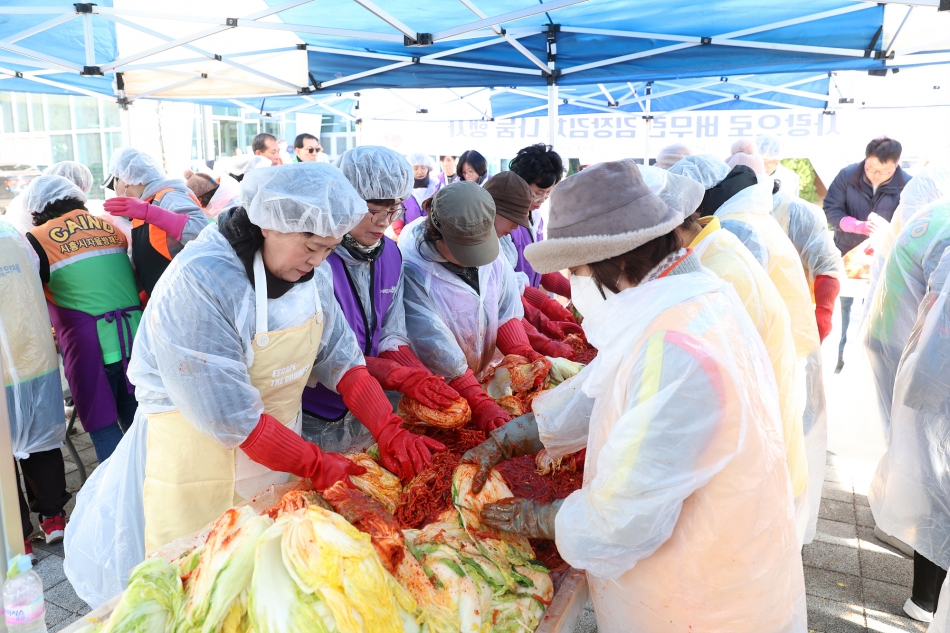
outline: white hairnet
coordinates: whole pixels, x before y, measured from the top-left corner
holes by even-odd
[[[950,195],[950,167],[943,165],[930,165],[910,180],[901,192],[899,209],[902,222],[906,223],[920,210],[932,203],[942,199]]]
[[[269,159],[259,155],[240,155],[235,157],[232,157],[225,161],[220,161],[225,171],[233,176],[239,176],[255,169],[273,166]],[[215,169],[219,168],[217,164]]]
[[[702,202],[705,192],[702,185],[691,179],[654,166],[637,166],[645,182],[654,194],[658,195],[667,205],[680,213],[684,218],[694,213]]]
[[[712,155],[705,154],[686,156],[669,169],[670,173],[688,177],[702,184],[707,190],[715,186],[727,176],[731,170],[725,162]]]
[[[684,157],[693,154],[687,145],[681,143],[677,143],[665,147],[660,150],[656,158],[655,166],[665,169],[667,169],[676,163]]]
[[[146,185],[166,177],[164,170],[151,155],[131,147],[122,147],[115,150],[110,160],[108,176],[117,177],[128,185]]]
[[[30,213],[41,213],[48,203],[67,198],[75,198],[85,202],[87,198],[82,190],[69,180],[60,176],[44,176],[33,179],[23,194],[23,208]]]
[[[759,135],[755,141],[757,153],[765,160],[780,160],[782,157],[782,148],[780,140],[776,137],[771,135]]]
[[[737,152],[728,159],[727,164],[731,169],[739,165],[743,165],[749,167],[758,175],[767,176],[767,174],[763,160],[757,155],[741,152]]]
[[[263,229],[275,230],[282,233],[306,232],[325,237],[341,238],[359,223],[366,212],[366,205],[340,170],[326,163],[312,162],[304,162],[294,164],[254,170],[248,173],[242,181],[242,196],[251,222]]]
[[[93,177],[91,172],[87,166],[75,161],[62,161],[49,166],[43,173],[43,175],[52,175],[61,176],[69,180],[75,184],[84,192],[89,192],[93,184]]]
[[[408,198],[412,193],[414,178],[412,170],[402,155],[388,148],[380,146],[360,146],[343,153],[335,164],[341,171],[364,200],[384,200],[395,199],[402,200]]]
[[[426,166],[431,171],[435,169],[435,165],[430,156],[423,153],[413,153],[415,154],[410,154],[406,157],[411,166]]]
[[[756,147],[751,139],[740,139],[735,141],[731,147],[730,156],[740,153],[751,154],[756,154]]]

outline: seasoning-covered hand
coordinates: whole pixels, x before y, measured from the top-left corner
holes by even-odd
[[[528,538],[553,540],[555,536],[555,519],[563,500],[552,503],[541,503],[536,501],[516,498],[509,498],[486,505],[483,509],[480,516],[482,523],[488,526],[523,536]]]
[[[536,421],[533,412],[514,419],[491,433],[486,441],[465,453],[462,458],[462,463],[477,464],[478,469],[473,479],[472,489],[476,494],[480,492],[488,479],[494,466],[511,458],[536,453],[544,448],[540,440]]]

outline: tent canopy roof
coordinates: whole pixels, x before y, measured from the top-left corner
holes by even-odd
[[[881,70],[892,64],[913,65],[950,60],[950,52],[938,30],[950,26],[950,16],[925,6],[909,7],[856,0],[803,0],[793,3],[715,0],[698,7],[693,0],[640,0],[633,6],[626,0],[440,0],[424,7],[399,0],[188,0],[163,0],[160,7],[142,0],[102,0],[96,4],[74,4],[65,0],[10,0],[0,12],[0,87],[11,90],[78,92],[116,96],[122,99],[238,100],[255,110],[261,98],[323,96],[369,88],[424,87],[504,87],[539,88],[553,82],[564,87],[784,73],[822,74],[831,70]],[[908,35],[922,24],[937,34],[927,40]],[[315,105],[303,99],[287,107]],[[919,4],[934,4],[937,0],[914,0]]]

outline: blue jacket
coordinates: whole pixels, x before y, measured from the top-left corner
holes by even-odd
[[[844,167],[835,178],[828,190],[824,203],[824,210],[829,223],[834,229],[834,242],[843,255],[865,240],[867,236],[842,231],[839,226],[841,219],[848,215],[865,222],[873,211],[889,222],[900,201],[900,195],[910,178],[899,166],[890,180],[879,186],[875,194],[864,174],[864,161]]]

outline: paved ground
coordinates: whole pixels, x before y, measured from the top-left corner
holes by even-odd
[[[909,595],[912,581],[912,560],[873,537],[873,522],[866,495],[876,465],[884,451],[883,435],[874,403],[870,372],[858,332],[861,306],[855,305],[844,370],[839,375],[833,373],[837,358],[837,345],[840,335],[836,327],[823,347],[829,419],[829,454],[817,537],[803,552],[808,610],[809,630],[817,633],[926,631],[926,626],[904,617],[901,606]],[[51,633],[62,629],[89,609],[75,594],[63,573],[63,548],[61,543],[50,548],[38,540],[33,546],[39,560],[35,568],[43,579],[47,602],[47,624]],[[96,467],[95,455],[87,436],[81,433],[72,438],[89,473]],[[588,608],[574,633],[592,633],[597,630],[593,612]],[[68,485],[74,492],[80,483],[76,467],[64,449]]]

